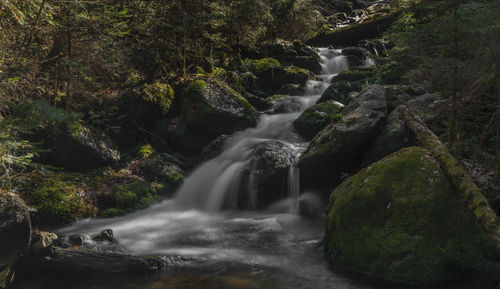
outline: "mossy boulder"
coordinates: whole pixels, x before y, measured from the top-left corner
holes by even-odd
[[[270,114],[287,113],[298,112],[302,110],[304,106],[303,102],[301,101],[300,97],[295,96],[283,95],[274,95],[271,97],[269,97],[265,100],[269,103],[270,109],[265,112]]]
[[[385,89],[381,86],[377,85],[373,85],[368,87],[342,111],[344,116],[341,121],[329,125],[315,136],[304,153],[301,157],[298,164],[301,171],[301,183],[306,187],[316,187],[322,188],[334,185],[339,184],[342,176],[346,174],[351,174],[359,169],[364,153],[373,139],[378,135],[385,125],[387,114],[385,95]]]
[[[299,118],[294,121],[294,126],[300,136],[307,140],[311,139],[318,133],[328,125],[340,121],[343,117],[341,112],[344,106],[337,102],[331,101],[327,101],[313,106],[307,109],[303,112]]]
[[[348,94],[353,91],[352,85],[346,81],[336,81],[325,90],[321,96],[317,103],[320,103],[328,101],[333,101],[338,102],[344,105],[348,105],[351,99]]]
[[[86,170],[105,166],[113,163],[119,161],[120,157],[116,144],[103,132],[98,129],[86,125],[79,121],[66,124],[59,124],[51,125],[39,132],[39,136],[42,140],[44,146],[50,150],[41,154],[41,161],[45,162],[71,170],[78,171]]]
[[[181,167],[184,165],[178,159],[166,153],[154,153],[146,157],[138,160],[133,163],[133,172],[142,177],[147,181],[152,183],[154,182],[162,184],[164,188],[158,193],[166,194],[172,194],[175,190],[183,181],[186,176],[186,172]]]
[[[248,59],[244,60],[244,66],[256,76],[257,76],[256,84],[256,88],[269,94],[273,94],[284,85],[289,84],[295,84],[304,85],[307,81],[309,79],[314,77],[312,73],[305,69],[294,66],[282,66],[278,60],[271,58],[266,58],[255,60]]]
[[[367,150],[363,159],[363,167],[367,166],[372,163],[405,147],[410,146],[415,143],[414,137],[410,130],[406,125],[400,114],[399,109],[396,109],[389,115],[387,123],[385,127],[379,135],[375,139]]]
[[[14,275],[14,267],[16,262],[21,255],[26,252],[30,244],[31,236],[31,225],[29,215],[28,208],[22,199],[17,195],[0,191],[0,288],[5,288],[13,281]]]
[[[377,38],[381,37],[380,33],[387,29],[396,20],[400,13],[399,10],[395,12],[387,13],[376,13],[369,16],[360,21],[345,27],[331,30],[327,27],[322,28],[313,39],[310,40],[310,44],[318,46],[339,45],[344,45],[353,44],[360,40],[367,39]]]
[[[332,192],[327,212],[325,247],[327,257],[336,264],[354,270],[381,277],[391,281],[416,284],[426,284],[460,277],[467,273],[479,272],[485,270],[489,260],[499,257],[482,228],[468,209],[460,194],[456,193],[446,174],[442,171],[438,163],[426,150],[416,147],[400,150],[365,169],[350,178]]]
[[[166,116],[170,110],[175,99],[175,94],[173,88],[167,83],[158,81],[153,83],[143,85],[137,88],[129,89],[122,93],[118,99],[118,104],[122,113],[124,114],[137,125],[141,126],[143,128],[149,129],[162,117]],[[128,126],[134,127],[134,124],[128,124]]]
[[[250,105],[248,101],[237,92],[221,81],[211,79],[203,80],[199,79],[192,82],[187,88],[181,104],[181,111],[182,117],[187,125],[201,130],[216,137],[222,134],[232,133],[239,130],[255,125],[258,117],[257,111]]]
[[[102,217],[110,217],[122,215],[141,209],[145,208],[157,201],[159,197],[157,193],[157,189],[150,184],[139,180],[137,180],[128,184],[124,184],[113,188],[110,190],[99,195],[98,204],[102,210],[98,213]]]

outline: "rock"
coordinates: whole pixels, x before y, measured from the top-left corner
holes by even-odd
[[[85,237],[83,235],[79,234],[75,234],[68,237],[68,241],[70,245],[75,246],[79,246],[83,245],[85,241]]]
[[[195,127],[187,125],[185,120],[181,117],[177,117],[170,119],[166,118],[159,121],[154,128],[153,133],[160,138],[159,139],[155,138],[150,141],[157,148],[164,148],[163,151],[176,151],[188,155],[195,155],[199,154],[205,145],[215,138],[212,134]]]
[[[256,84],[257,88],[269,94],[273,94],[284,85],[289,84],[296,84],[303,85],[310,79],[315,77],[310,71],[294,66],[282,66],[278,60],[271,58],[263,58],[265,59],[254,60],[248,59],[244,60],[244,64],[253,74],[257,76]]]
[[[62,244],[61,243],[58,236],[54,233],[48,232],[34,232],[32,236],[32,239],[29,252],[36,255],[44,254],[54,246],[59,246]]]
[[[284,95],[274,95],[273,97],[269,98],[269,102],[271,106],[271,109],[267,111],[267,113],[274,114],[289,113],[298,112],[302,110],[304,105],[299,97],[290,96]]]
[[[366,58],[364,57],[368,54],[368,50],[358,46],[354,46],[350,47],[347,47],[342,49],[342,55],[351,56],[356,56],[361,59]]]
[[[343,71],[336,76],[332,79],[332,83],[338,81],[351,81],[349,82],[363,80],[372,77],[374,77],[376,73],[376,67],[372,66],[366,66],[362,67],[358,67],[348,70]]]
[[[424,94],[411,99],[405,104],[410,108],[426,123],[438,118],[441,111],[437,108],[444,103],[443,99],[437,95],[431,94]]]
[[[261,111],[265,110],[269,108],[269,103],[263,98],[252,93],[245,91],[242,95],[254,108],[260,111]]]
[[[35,256],[29,256],[23,259],[19,266],[20,273],[28,276],[37,275],[41,275],[45,276],[50,275],[60,276],[62,274],[71,274],[71,276],[84,276],[130,274],[144,274],[157,271],[164,265],[163,261],[156,257],[138,257],[119,253],[115,253],[82,249],[66,249],[55,247],[53,253],[49,256],[45,257]]]
[[[385,89],[379,85],[371,85],[361,92],[360,96],[353,100],[342,112],[344,116],[340,122],[329,125],[314,137],[309,146],[300,159],[298,165],[301,171],[301,183],[306,187],[325,187],[339,183],[341,177],[345,174],[350,174],[359,169],[364,154],[370,143],[380,132],[383,128],[385,124],[387,113],[385,94]]]
[[[432,155],[422,148],[411,147],[389,156],[354,175],[333,191],[327,211],[325,247],[327,257],[336,264],[356,271],[378,276],[391,281],[415,284],[426,284],[461,277],[468,274],[488,269],[488,263],[493,259],[498,262],[498,255],[482,228],[454,188],[449,179]]]
[[[18,196],[12,193],[7,193],[0,191],[0,288],[6,287],[13,281],[16,262],[21,255],[27,251],[30,244],[31,236],[31,227],[28,208],[22,199]]]
[[[393,111],[395,108],[411,99],[411,96],[405,91],[406,87],[395,85],[388,85],[384,87],[386,88],[386,94],[388,106],[389,111]]]
[[[322,67],[319,59],[316,53],[313,54],[315,55],[307,56],[276,56],[276,59],[280,61],[280,63],[301,68],[306,69],[314,73],[320,73],[322,69]]]
[[[211,142],[204,148],[202,152],[202,156],[203,160],[208,160],[216,157],[222,153],[223,151],[224,145],[227,140],[230,136],[228,135],[222,135],[217,138]]]
[[[102,231],[97,234],[91,236],[91,239],[94,241],[105,241],[112,242],[114,241],[113,232],[111,229],[107,229]]]
[[[286,84],[280,88],[276,93],[276,94],[281,95],[300,96],[304,95],[305,93],[305,88],[303,85],[295,84]]]
[[[386,156],[398,151],[403,148],[413,145],[415,142],[411,132],[402,119],[399,110],[396,109],[389,115],[387,124],[380,134],[373,142],[367,150],[363,159],[362,167],[365,167],[385,157]]]
[[[333,101],[338,102],[344,105],[350,104],[349,103],[351,99],[348,95],[352,90],[352,87],[350,83],[346,81],[336,81],[325,90],[318,101],[317,102],[318,104],[324,102],[329,101]]]
[[[184,167],[184,164],[176,158],[166,153],[161,153],[157,154],[154,154],[144,159],[141,159],[133,163],[133,172],[142,177],[149,182],[159,182],[166,187],[162,190],[172,194],[178,186],[180,186],[186,175],[187,175],[181,167]]]
[[[257,145],[253,153],[253,156],[247,168],[247,173],[244,174],[248,176],[247,183],[249,184],[245,187],[249,188],[249,192],[244,192],[239,196],[247,199],[250,195],[251,199],[240,202],[243,207],[258,208],[264,208],[274,202],[287,196],[287,189],[284,185],[287,180],[287,174],[288,168],[294,165],[295,159],[294,147],[287,143],[276,140],[264,141]],[[256,196],[253,200],[251,196]]]
[[[332,101],[327,101],[315,105],[305,110],[301,115],[301,116],[294,121],[294,126],[300,136],[307,140],[311,139],[318,133],[328,125],[332,123],[340,121],[342,118],[341,110],[345,107],[340,103]]]
[[[364,58],[359,58],[358,56],[352,55],[348,55],[350,56],[346,56],[347,61],[349,65],[349,67],[354,68],[352,67],[364,66],[365,64]]]
[[[181,102],[181,111],[182,117],[186,124],[199,129],[213,136],[214,138],[222,134],[229,134],[242,129],[255,125],[257,121],[258,115],[257,111],[238,93],[223,82],[215,80],[196,80],[189,85]]]
[[[397,18],[400,12],[394,12],[390,13],[377,13],[365,18],[360,21],[345,27],[332,30],[326,29],[321,30],[314,38],[310,40],[310,45],[320,46],[353,44],[361,40],[366,39],[379,38],[381,33],[388,28]]]
[[[97,129],[85,125],[80,122],[76,121],[70,124],[64,124],[52,125],[44,129],[39,133],[45,147],[51,150],[40,155],[40,161],[63,167],[69,170],[79,171],[102,167],[113,163],[119,161],[120,155],[116,145],[105,133]]]

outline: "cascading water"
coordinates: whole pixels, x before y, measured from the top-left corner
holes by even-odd
[[[293,160],[297,160],[307,145],[294,131],[293,123],[304,110],[316,103],[335,75],[348,68],[347,59],[337,50],[324,48],[318,51],[322,60],[323,70],[318,79],[307,81],[305,95],[291,97],[294,103],[300,105],[292,112],[272,115],[266,114],[262,115],[256,127],[236,133],[227,139],[220,155],[202,164],[186,179],[173,200],[168,200],[144,210],[120,217],[110,219],[81,221],[59,232],[64,235],[76,233],[94,233],[111,227],[122,250],[135,254],[159,254],[163,256],[179,256],[193,260],[192,266],[199,270],[202,266],[207,273],[218,268],[227,269],[227,263],[249,269],[249,276],[265,276],[266,270],[271,270],[274,278],[278,278],[282,288],[365,288],[332,273],[323,259],[323,252],[317,246],[322,234],[323,223],[305,219],[289,212],[298,212],[299,200],[315,201],[314,195],[300,194],[299,169],[293,164],[289,167],[286,181],[288,197],[284,202],[288,204],[282,215],[272,208],[263,212],[221,211],[228,204],[236,204],[242,190],[248,193],[245,198],[250,208],[256,207],[259,201],[255,186],[256,178],[252,171],[253,161],[258,147],[267,142],[274,142],[290,149]]]

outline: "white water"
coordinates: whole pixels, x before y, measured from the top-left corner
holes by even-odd
[[[248,266],[261,266],[270,267],[296,279],[302,278],[305,284],[317,283],[316,288],[335,288],[330,286],[335,284],[340,288],[360,288],[331,273],[327,265],[322,259],[322,252],[316,245],[322,235],[322,224],[313,224],[294,214],[299,211],[299,202],[306,202],[310,210],[322,211],[321,203],[311,194],[300,194],[299,170],[294,165],[288,169],[287,184],[288,198],[277,203],[265,212],[248,212],[222,211],[224,204],[235,204],[244,183],[243,179],[254,154],[256,146],[265,141],[280,141],[293,148],[296,160],[307,145],[294,131],[293,122],[304,110],[313,105],[327,88],[332,77],[348,67],[346,60],[337,50],[320,49],[320,55],[323,62],[323,71],[318,80],[311,80],[306,83],[306,95],[293,97],[301,104],[299,110],[292,113],[269,115],[262,115],[256,127],[236,133],[227,140],[221,154],[215,158],[204,163],[194,170],[181,187],[173,200],[167,200],[142,211],[135,212],[126,216],[109,219],[81,221],[59,232],[64,235],[79,233],[91,234],[109,228],[113,230],[121,248],[127,252],[141,255],[148,254],[160,254],[170,256],[189,256],[199,260],[210,260],[210,266],[224,262],[234,262]],[[256,207],[259,202],[251,172],[247,200],[251,207]],[[303,270],[304,262],[308,263],[309,269]],[[284,210],[285,214],[276,214]]]

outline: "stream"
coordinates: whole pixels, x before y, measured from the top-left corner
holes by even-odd
[[[345,272],[339,272],[331,267],[325,258],[321,241],[324,233],[324,221],[323,217],[307,218],[298,215],[298,203],[306,203],[307,207],[317,212],[322,212],[326,205],[311,192],[300,192],[299,169],[291,165],[287,175],[287,197],[263,210],[255,210],[259,198],[253,185],[253,172],[244,169],[249,167],[259,144],[278,141],[291,148],[296,160],[308,145],[293,129],[293,122],[306,109],[314,104],[329,85],[331,78],[349,67],[340,50],[321,48],[319,54],[322,60],[323,71],[317,80],[308,80],[305,95],[292,97],[292,102],[299,105],[296,111],[279,114],[263,114],[256,127],[236,133],[227,139],[221,154],[196,168],[179,189],[175,197],[145,209],[125,216],[107,219],[91,219],[81,221],[59,231],[59,235],[84,234],[88,236],[106,229],[112,229],[118,244],[88,240],[83,246],[92,249],[114,251],[138,255],[158,255],[166,261],[167,267],[159,273],[147,276],[125,276],[82,278],[66,276],[18,280],[15,288],[24,289],[76,289],[85,288],[108,289],[114,288],[135,289],[177,288],[216,289],[261,288],[298,289],[322,289],[407,288],[407,286],[387,285]],[[230,204],[243,197],[250,210],[238,210]],[[244,182],[245,177],[251,181]]]

